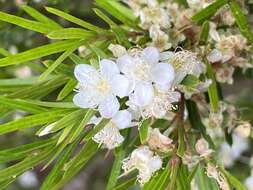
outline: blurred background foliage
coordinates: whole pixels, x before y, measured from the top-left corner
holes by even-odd
[[[92,0],[29,0],[25,1],[21,0],[0,0],[0,10],[12,14],[22,17],[27,18],[27,15],[19,8],[24,2],[36,9],[65,26],[70,26],[72,24],[50,14],[44,10],[44,6],[56,7],[58,9],[62,10],[91,23],[102,26],[104,23],[93,13],[92,9],[94,6]],[[63,190],[97,190],[104,189],[110,170],[112,163],[112,156],[103,152],[98,156],[96,156],[86,168],[66,186],[65,186]],[[49,39],[42,35],[32,31],[27,30],[17,26],[2,22],[0,22],[0,48],[3,48],[13,53],[21,52],[48,43]],[[237,107],[241,110],[243,119],[253,121],[253,79],[253,73],[252,69],[247,71],[246,76],[242,76],[242,71],[236,71],[235,85],[222,85],[221,88],[225,99],[232,102],[236,101]],[[9,187],[9,190],[34,190],[39,189],[40,184],[50,169],[49,167],[45,172],[40,172],[41,168],[39,167],[32,172],[28,172],[21,176],[14,184]],[[0,136],[0,149],[1,149],[31,142],[39,138],[34,136],[34,129],[29,130],[25,130],[24,133],[12,133],[4,136]],[[248,166],[249,158],[253,155],[253,150],[251,147],[248,151],[244,152],[241,160],[238,160],[230,170],[232,174],[243,180],[250,175],[250,169]],[[0,73],[0,78],[9,78],[18,77],[18,73],[14,71],[19,67],[24,67],[21,65],[17,65],[16,67],[6,68],[1,68]],[[41,63],[27,65],[32,68],[34,74],[40,71]],[[22,112],[18,112],[7,117],[4,118],[13,117],[17,118],[22,116]],[[1,122],[1,109],[0,111],[0,124]],[[0,164],[0,168],[5,167]],[[25,70],[21,70],[21,72],[25,72]]]

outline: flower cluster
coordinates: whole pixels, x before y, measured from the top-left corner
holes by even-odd
[[[100,118],[92,118],[91,123],[98,124],[103,117],[109,119],[109,123],[91,139],[109,149],[115,148],[121,145],[124,140],[124,136],[120,134],[120,130],[134,126],[138,126],[141,121],[148,118],[164,119],[168,119],[175,115],[173,108],[174,104],[179,102],[181,97],[181,93],[188,93],[181,87],[185,85],[181,82],[189,75],[198,78],[201,74],[205,72],[205,66],[194,53],[184,50],[177,52],[171,52],[169,51],[160,53],[158,49],[154,47],[147,47],[144,49],[138,48],[134,48],[127,50],[122,46],[115,44],[111,44],[109,48],[114,56],[110,59],[104,59],[100,60],[98,69],[90,65],[84,64],[80,64],[75,67],[74,73],[79,83],[76,89],[77,93],[73,98],[73,102],[80,108],[89,108],[98,110]],[[133,168],[137,168],[140,172],[139,181],[142,184],[148,180],[154,172],[161,168],[161,159],[158,154],[166,154],[175,147],[172,140],[158,129],[149,128],[145,147],[139,148],[134,151],[129,159],[124,165],[125,172]]]

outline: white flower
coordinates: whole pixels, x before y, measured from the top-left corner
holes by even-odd
[[[169,28],[170,26],[170,17],[167,11],[163,8],[158,5],[152,5],[154,6],[150,6],[142,8],[139,12],[140,16],[141,26],[142,27],[145,29],[149,29],[151,26],[155,24],[160,26],[162,28]]]
[[[241,137],[237,135],[233,135],[232,137],[233,139],[233,143],[231,147],[228,143],[223,143],[220,148],[219,155],[219,156],[223,162],[225,167],[229,167],[233,166],[235,160],[237,160],[243,152],[247,150],[249,147],[249,145],[247,139]]]
[[[148,47],[141,51],[133,51],[123,56],[118,58],[117,62],[119,65],[121,72],[125,74],[128,79],[133,83],[133,87],[134,93],[133,91],[132,97],[135,103],[139,106],[145,106],[151,103],[153,99],[154,95],[154,91],[153,84],[160,90],[167,90],[169,89],[174,78],[174,69],[170,64],[166,63],[159,62],[159,50],[153,47]]]
[[[210,155],[213,151],[214,150],[209,149],[209,145],[207,141],[203,138],[202,138],[198,140],[195,146],[195,148],[198,154],[202,157],[206,157]]]
[[[112,149],[119,146],[124,140],[124,137],[120,134],[120,130],[123,129],[130,127],[131,127],[131,125],[132,115],[126,110],[121,110],[119,111],[118,111],[107,125],[92,138],[94,141],[100,144],[103,144],[106,148],[111,149]],[[98,119],[94,119],[94,117],[92,120],[97,122]]]
[[[98,105],[98,109],[101,115],[106,118],[111,118],[118,111],[120,106],[116,96],[118,96],[121,98],[128,95],[130,91],[131,86],[129,80],[123,75],[121,75],[119,69],[115,63],[110,60],[104,59],[100,61],[100,71],[97,70],[93,67],[89,65],[85,64],[80,64],[76,66],[74,72],[75,76],[79,82],[79,86],[78,93],[74,96],[73,100],[74,104],[82,108],[96,108]]]
[[[149,30],[149,34],[151,39],[152,39],[152,41],[151,45],[158,48],[158,49],[162,51],[171,48],[172,44],[169,42],[169,38],[168,34],[167,34],[161,30],[159,26],[157,25],[152,25]]]
[[[153,155],[155,154],[150,150],[148,146],[143,146],[134,150],[128,158],[123,161],[123,163],[122,167],[125,173],[127,173],[135,169],[136,169],[139,171],[138,180],[141,185],[149,181],[153,174],[162,167],[162,162],[161,158],[157,155]]]
[[[129,98],[129,100],[126,104],[133,110],[140,113],[139,115],[145,118],[148,118],[153,116],[157,118],[163,118],[166,116],[167,112],[172,110],[173,103],[178,102],[181,96],[179,92],[170,90],[166,92],[159,91],[159,90],[155,88],[154,92],[154,96],[152,100],[149,105],[144,106],[140,106],[134,97],[134,95],[130,95]]]
[[[230,190],[230,187],[224,175],[219,171],[218,170],[215,166],[209,163],[208,164],[206,169],[207,173],[207,175],[210,179],[211,178],[215,179],[219,186],[221,190]]]
[[[251,177],[246,178],[245,182],[245,186],[246,186],[248,190],[253,190],[253,175],[249,176]]]
[[[174,82],[175,84],[179,84],[185,77],[188,74],[194,75],[198,77],[201,75],[199,74],[205,73],[206,69],[206,67],[204,63],[199,60],[195,54],[189,51],[184,50],[182,51],[176,52],[176,53],[169,51],[161,53],[161,60],[166,61],[172,65],[175,70],[175,77]]]
[[[39,186],[39,182],[37,178],[36,173],[31,171],[28,171],[24,173],[20,176],[19,176],[18,180],[22,187],[26,188],[30,188],[28,189],[32,188],[32,189],[36,187],[38,184]]]

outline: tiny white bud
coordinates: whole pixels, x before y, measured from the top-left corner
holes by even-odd
[[[110,44],[108,48],[113,54],[116,58],[120,57],[126,54],[127,53],[126,48],[120,45],[116,44]]]

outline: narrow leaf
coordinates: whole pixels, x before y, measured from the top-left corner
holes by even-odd
[[[99,32],[104,31],[102,29],[89,23],[84,21],[69,14],[57,9],[49,7],[46,7],[46,10],[51,13],[63,18],[66,20],[67,20],[78,25],[88,29],[96,32]]]
[[[60,29],[50,32],[47,36],[48,38],[53,39],[87,39],[95,36],[96,34],[96,33],[79,28],[63,28],[65,29]]]
[[[33,21],[16,16],[0,11],[0,20],[16,25],[17,25],[24,28],[35,31],[41,33],[48,33],[56,28],[52,25],[47,24],[35,21]]]
[[[209,5],[205,8],[201,10],[194,15],[193,14],[192,21],[198,24],[202,24],[204,21],[208,20],[223,6],[228,3],[228,0],[216,0],[215,2]]]
[[[67,40],[63,41],[57,42],[50,44],[46,45],[36,48],[20,53],[13,55],[8,56],[4,58],[0,59],[0,67],[11,65],[18,63],[22,63],[27,61],[34,60],[39,58],[57,53],[62,52],[70,48],[74,45],[75,45],[77,41],[75,40]]]

